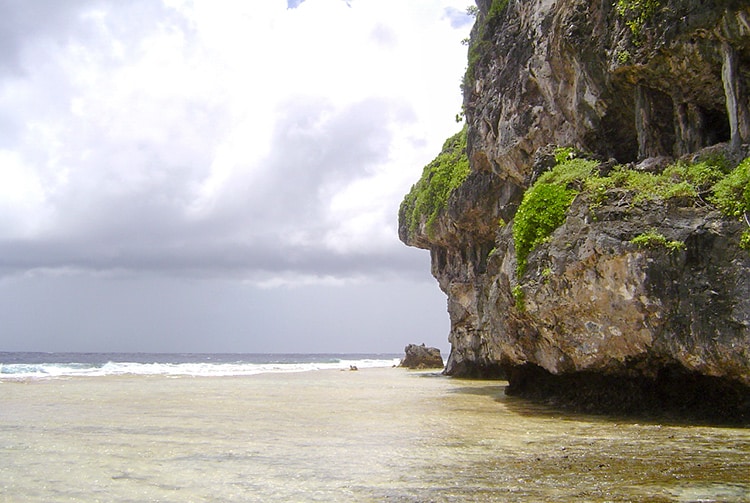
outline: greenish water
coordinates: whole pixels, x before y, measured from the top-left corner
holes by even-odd
[[[365,369],[358,371],[324,371],[232,377],[171,378],[160,376],[126,376],[0,382],[0,502],[85,502],[322,501],[681,501],[750,501],[750,429],[644,423],[556,413],[503,395],[501,382],[456,380],[400,369]]]

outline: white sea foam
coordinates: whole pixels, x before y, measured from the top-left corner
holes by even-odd
[[[108,362],[102,365],[74,363],[22,363],[0,364],[0,380],[36,379],[70,377],[93,377],[117,375],[146,375],[211,377],[232,376],[244,376],[268,373],[305,372],[320,370],[342,370],[384,367],[391,367],[398,364],[400,360],[396,359],[342,359],[334,361],[308,362],[276,362],[254,363],[239,362],[231,363],[220,362],[166,363]]]

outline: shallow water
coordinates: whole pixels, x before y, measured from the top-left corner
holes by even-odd
[[[750,429],[657,424],[556,413],[503,395],[501,382],[455,380],[402,369],[364,369],[356,372],[332,371],[229,377],[172,378],[161,376],[82,377],[0,383],[0,502],[57,501],[179,502],[232,501],[750,501]]]

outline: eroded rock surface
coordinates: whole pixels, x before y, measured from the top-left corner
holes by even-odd
[[[750,253],[738,245],[746,223],[722,215],[711,203],[698,198],[637,202],[613,189],[595,200],[583,192],[576,197],[563,222],[545,243],[532,250],[524,273],[518,276],[512,222],[525,191],[545,168],[545,153],[554,145],[571,146],[598,156],[603,166],[626,163],[657,172],[675,159],[718,152],[735,164],[748,155],[750,136],[750,5],[746,2],[663,1],[636,29],[611,1],[565,0],[509,0],[503,9],[499,1],[482,0],[472,37],[464,95],[471,174],[452,195],[433,227],[400,225],[399,234],[404,243],[431,250],[432,272],[448,299],[451,351],[445,372],[460,376],[508,376],[509,392],[530,395],[561,394],[561,389],[572,385],[581,392],[568,398],[580,404],[609,403],[628,409],[647,402],[655,408],[672,402],[683,409],[713,393],[731,414],[750,414]],[[636,247],[631,240],[648,228],[685,245],[681,250]]]

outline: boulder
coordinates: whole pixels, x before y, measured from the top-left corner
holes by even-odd
[[[400,366],[414,369],[443,368],[444,364],[439,348],[427,347],[424,344],[419,345],[413,344],[408,344],[405,349],[405,356],[401,361]]]

